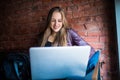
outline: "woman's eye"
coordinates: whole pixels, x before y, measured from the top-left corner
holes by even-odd
[[[55,20],[51,20],[51,22],[55,22]]]
[[[51,22],[62,22],[62,20],[56,20],[52,19]]]
[[[58,20],[58,22],[62,22],[62,20]]]

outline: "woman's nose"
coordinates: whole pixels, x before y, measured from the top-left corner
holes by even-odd
[[[59,24],[58,23],[58,21],[55,21],[55,25]]]

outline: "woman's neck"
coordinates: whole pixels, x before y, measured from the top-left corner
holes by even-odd
[[[49,36],[48,41],[50,42],[54,42],[56,35],[56,33],[54,32]]]
[[[57,33],[56,32],[52,32],[50,36],[53,36],[55,39],[55,37]]]

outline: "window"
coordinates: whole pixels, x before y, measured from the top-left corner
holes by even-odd
[[[115,7],[116,19],[116,25],[117,37],[118,48],[118,52],[119,62],[119,74],[120,72],[120,0],[115,0]],[[119,75],[120,77],[120,74]]]

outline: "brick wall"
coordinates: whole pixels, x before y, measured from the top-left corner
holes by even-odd
[[[75,29],[87,42],[97,50],[100,49],[102,50],[102,54],[100,60],[100,61],[104,61],[105,65],[104,63],[101,70],[101,75],[103,78],[103,80],[112,80],[112,79],[116,80],[118,71],[117,68],[117,62],[116,43],[115,26],[114,7],[114,1],[112,0],[64,0],[1,0],[0,3],[0,52],[24,51],[28,51],[28,50],[31,46],[35,46],[37,44],[38,36],[44,29],[45,25],[45,22],[49,9],[55,6],[59,6],[63,8],[66,12],[67,17],[68,21],[73,29]]]

